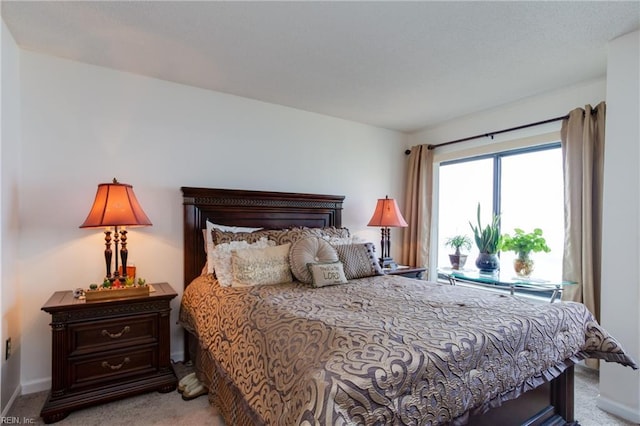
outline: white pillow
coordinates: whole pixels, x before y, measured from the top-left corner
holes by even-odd
[[[267,285],[292,282],[292,275],[289,266],[288,256],[291,244],[291,242],[278,246],[259,249],[255,248],[243,250],[232,250],[232,264],[233,278],[232,287],[244,287],[258,285]]]
[[[213,223],[207,220],[206,223],[206,230],[203,230],[205,242],[205,251],[207,254],[207,260],[206,265],[207,269],[207,273],[214,273],[214,269],[213,262],[211,257],[211,253],[214,247],[212,235],[212,230],[215,228],[225,232],[231,232],[235,233],[242,232],[253,232],[264,228],[235,227],[237,226],[227,226]]]
[[[210,263],[215,271],[217,279],[221,286],[227,287],[232,285],[233,280],[232,265],[232,261],[231,260],[233,251],[238,251],[264,248],[274,246],[277,244],[263,237],[258,241],[251,244],[245,241],[234,241],[216,245],[209,253],[212,259]]]

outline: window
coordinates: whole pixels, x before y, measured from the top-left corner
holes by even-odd
[[[514,228],[520,228],[529,233],[535,228],[541,228],[552,252],[532,254],[536,265],[533,277],[558,279],[561,275],[564,238],[564,191],[560,142],[552,144],[508,151],[466,159],[442,162],[439,169],[438,236],[438,267],[450,267],[448,256],[453,251],[444,245],[448,237],[459,234],[465,234],[474,239],[469,222],[475,223],[477,204],[481,204],[481,220],[484,225],[490,220],[492,212],[501,214],[501,233],[513,233]],[[501,269],[510,268],[515,256],[514,252],[504,252],[500,254]],[[474,242],[464,268],[473,270],[478,252]]]

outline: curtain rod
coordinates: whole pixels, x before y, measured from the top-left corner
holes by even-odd
[[[557,117],[545,120],[505,129],[473,136],[446,142],[434,145],[429,145],[426,147],[430,150],[440,147],[467,141],[484,137],[488,137],[493,139],[495,135],[513,131],[536,126],[566,119],[570,116],[568,115]],[[410,154],[411,150],[409,149],[405,151],[406,156]]]

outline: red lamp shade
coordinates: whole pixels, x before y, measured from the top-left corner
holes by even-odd
[[[128,184],[118,183],[115,178],[113,183],[105,183],[99,184],[93,205],[86,219],[80,228],[86,228],[112,226],[151,226],[152,224],[140,205],[133,191],[133,187]]]
[[[390,227],[407,227],[408,225],[402,216],[395,200],[389,199],[387,195],[384,199],[378,199],[375,211],[367,226],[374,226],[381,227],[381,250],[380,265],[384,268],[395,269],[397,266],[390,255],[391,242],[390,237]]]
[[[395,199],[389,199],[388,196],[384,199],[378,199],[375,211],[367,226],[390,227],[407,227],[408,225],[401,214]]]

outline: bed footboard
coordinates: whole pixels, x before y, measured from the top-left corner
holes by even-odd
[[[525,393],[515,400],[508,401],[482,415],[470,416],[468,425],[475,426],[518,425],[534,426],[539,425],[551,426],[555,425],[562,426],[574,421],[574,367],[570,366],[559,376],[553,380]]]

